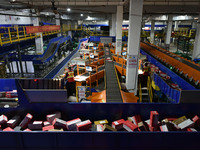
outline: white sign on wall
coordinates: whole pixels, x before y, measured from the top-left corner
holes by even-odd
[[[127,64],[128,68],[136,68],[138,64],[137,65],[138,61],[138,56],[136,55],[128,55],[127,60]]]

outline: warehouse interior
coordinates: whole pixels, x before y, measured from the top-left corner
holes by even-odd
[[[191,148],[195,150],[199,150],[198,141],[200,130],[200,103],[199,99],[200,95],[200,0],[0,0],[0,141],[0,149],[25,150],[37,149],[42,150],[57,150],[72,149],[76,150],[109,149],[121,150],[128,149],[150,150],[187,149]]]

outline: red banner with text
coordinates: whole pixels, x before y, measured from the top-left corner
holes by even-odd
[[[26,27],[26,33],[29,34],[33,33],[46,32],[60,30],[60,25],[47,25],[45,26],[30,26]]]

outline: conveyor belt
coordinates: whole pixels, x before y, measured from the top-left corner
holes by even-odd
[[[200,66],[198,66],[192,63],[191,62],[184,59],[175,55],[175,53],[172,57],[171,53],[167,53],[167,52],[163,50],[158,48],[158,47],[148,44],[150,43],[145,43],[148,45],[164,53],[169,56],[174,58],[187,65],[199,71],[200,71]]]
[[[121,94],[120,91],[119,86],[118,84],[116,75],[114,67],[114,62],[112,61],[107,61],[107,59],[109,56],[112,60],[112,57],[109,49],[107,52],[105,49],[105,58],[106,62],[105,62],[106,78],[106,100],[108,103],[113,102],[122,102]]]
[[[179,69],[179,72],[181,72],[186,75],[187,75],[189,80],[189,78],[193,78],[194,82],[198,82],[199,84],[200,78],[200,71],[192,67],[191,68],[191,64],[189,65],[186,64],[181,61],[178,60],[170,55],[168,55],[165,53],[164,53],[160,50],[156,49],[156,48],[145,43],[142,43],[141,41],[141,48],[151,55],[163,62],[171,65],[177,69]]]
[[[55,41],[57,42],[53,42],[50,46],[46,52],[43,57],[37,58],[37,60],[41,60],[39,61],[43,62],[48,58],[53,55],[56,49],[57,45],[59,41]]]

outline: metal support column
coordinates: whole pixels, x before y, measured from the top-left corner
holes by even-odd
[[[150,41],[153,45],[154,44],[154,40],[155,30],[154,31],[155,25],[155,21],[153,19],[151,22],[151,28],[150,37]]]
[[[140,47],[140,38],[141,30],[142,14],[143,4],[143,0],[130,0],[129,20],[128,42],[128,51],[127,60],[126,79],[126,86],[129,91],[130,92],[134,92],[135,96],[137,93],[137,88],[138,70],[138,59]]]
[[[171,38],[172,28],[173,20],[173,16],[169,15],[168,14],[168,19],[167,30],[165,42],[165,46],[167,50],[168,49],[170,48]]]
[[[117,6],[117,10],[116,21],[116,51],[115,49],[116,55],[118,52],[121,53],[122,45],[122,30],[123,16],[123,6]]]
[[[195,39],[194,47],[192,57],[192,59],[199,58],[200,58],[200,23],[198,23],[197,26],[196,34]],[[199,21],[200,19],[200,14],[199,16]]]

